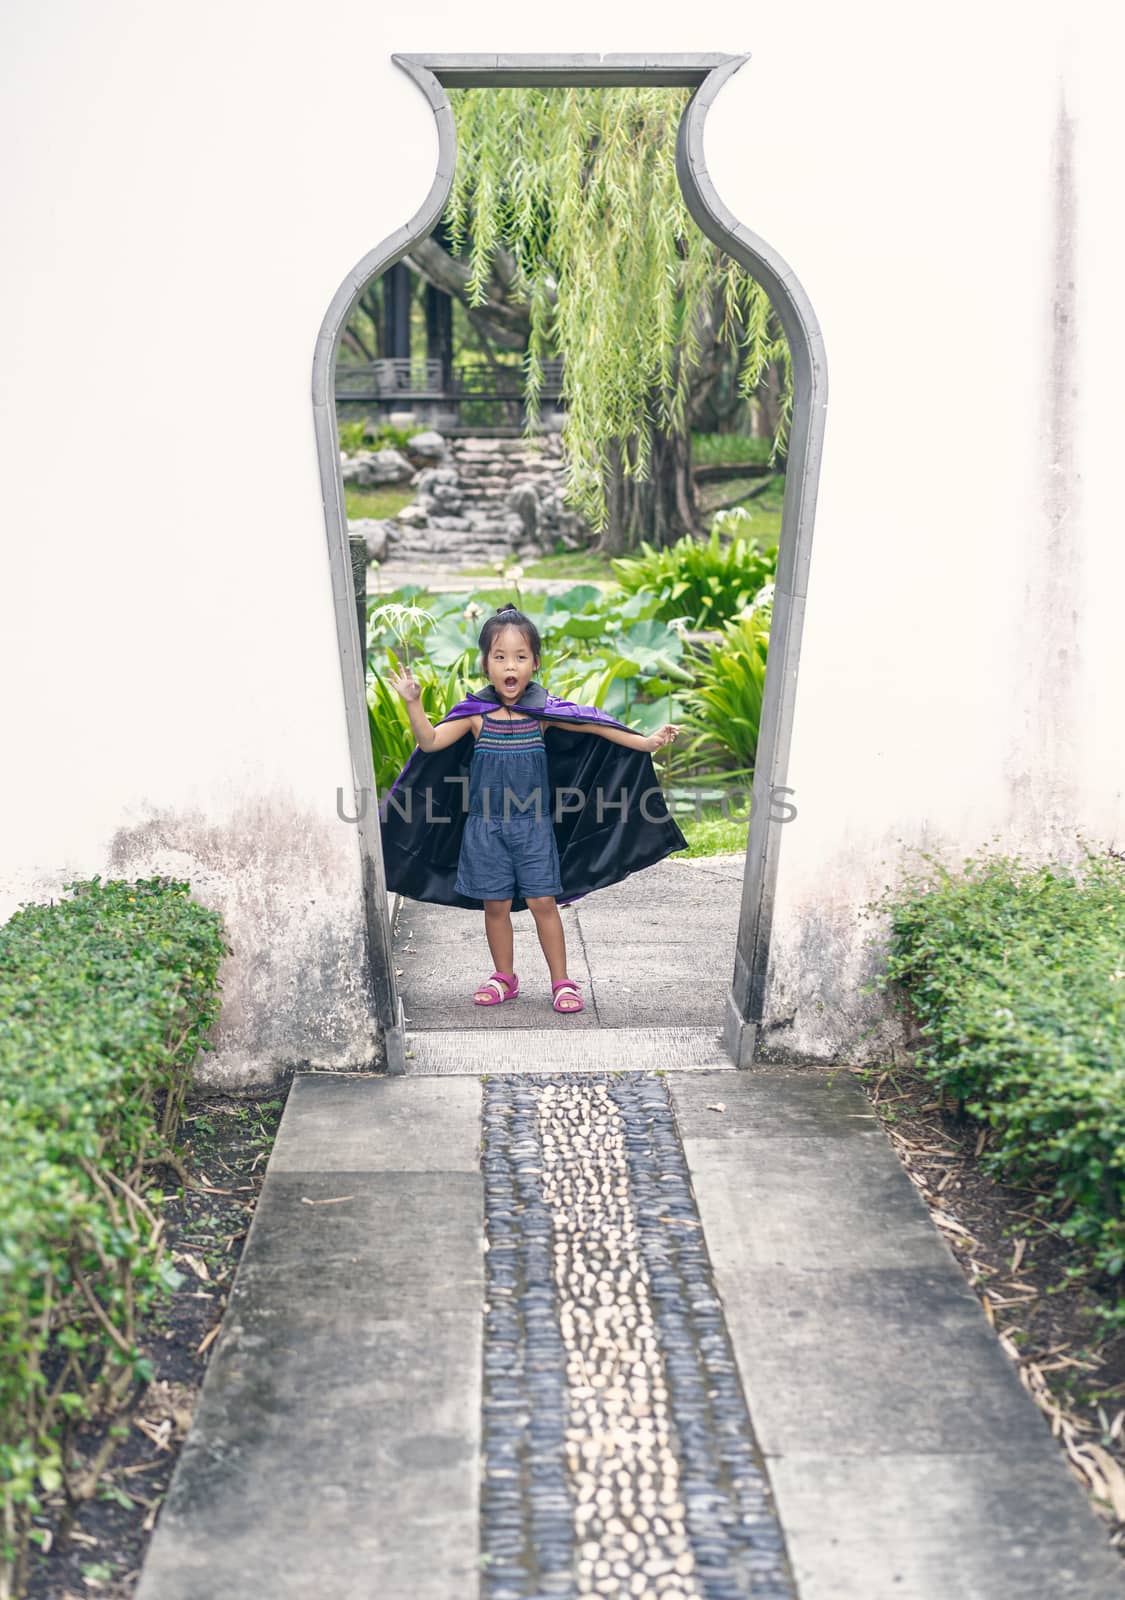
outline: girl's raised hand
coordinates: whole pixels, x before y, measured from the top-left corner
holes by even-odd
[[[414,678],[409,666],[403,668],[396,654],[391,650],[391,656],[399,670],[388,674],[388,680],[391,684],[401,695],[406,702],[419,701],[421,694],[420,686]]]
[[[646,747],[649,752],[655,751],[664,745],[673,741],[680,731],[677,725],[665,724],[646,740]]]

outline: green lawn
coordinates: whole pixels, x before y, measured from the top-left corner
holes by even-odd
[[[693,433],[691,444],[694,465],[743,464],[747,462],[764,465],[768,463],[772,448],[772,441],[764,438],[752,438],[743,434],[711,434]]]
[[[346,514],[349,520],[364,518],[371,518],[380,520],[392,518],[415,499],[414,491],[408,486],[387,486],[374,489],[345,489]]]
[[[723,816],[718,807],[704,807],[701,821],[695,822],[694,815],[677,817],[678,824],[688,842],[688,850],[678,852],[673,859],[683,859],[746,851],[750,809],[746,806],[741,813],[730,807],[735,814],[728,818]]]
[[[567,551],[520,563],[524,576],[541,579],[573,579],[575,583],[593,580],[615,582],[608,558],[588,550],[577,551]],[[495,577],[495,565],[460,568],[467,576]]]
[[[749,523],[744,519],[728,524],[728,531],[751,537],[762,549],[779,542],[785,478],[779,476],[770,480],[768,489],[751,498],[741,498],[734,509],[743,508],[751,515]],[[742,492],[748,496],[753,488],[760,488],[762,480],[737,479],[703,486],[699,492],[699,500],[705,526],[709,532],[714,507]]]

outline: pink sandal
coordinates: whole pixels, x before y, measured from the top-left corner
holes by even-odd
[[[577,987],[573,980],[567,978],[552,984],[553,1000],[553,1009],[562,1014],[572,1014],[583,1010],[584,1006]],[[570,992],[578,998],[578,1005],[562,1006],[558,1003],[562,997],[560,990],[564,993]]]
[[[505,974],[497,971],[492,974],[490,978],[480,985],[474,996],[474,1003],[478,1005],[495,1005],[515,997],[519,992],[518,977],[515,973]],[[491,991],[487,998],[479,998],[486,991]]]

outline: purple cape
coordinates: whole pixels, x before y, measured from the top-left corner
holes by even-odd
[[[557,903],[564,906],[687,847],[687,841],[668,810],[650,754],[583,731],[555,727],[546,743],[551,793],[550,811],[559,855],[563,892]],[[476,742],[468,732],[446,748],[426,753],[417,745],[379,807],[387,888],[416,900],[480,910],[484,901],[462,895],[454,887],[467,807],[469,767]],[[626,725],[594,706],[583,706],[551,695],[532,680],[517,706],[543,720],[562,719],[627,729]],[[482,714],[502,703],[491,683],[454,706],[439,722]],[[517,891],[512,900],[512,911],[526,909],[526,901]]]

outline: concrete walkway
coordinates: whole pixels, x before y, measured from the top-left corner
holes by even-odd
[[[852,1077],[820,1071],[737,1072],[706,1060],[703,1036],[717,1034],[738,909],[739,871],[668,862],[572,909],[574,963],[589,1011],[570,1019],[551,1014],[533,927],[517,933],[517,964],[528,993],[486,1019],[467,999],[489,965],[474,917],[406,904],[398,926],[406,1010],[415,1029],[417,1077],[302,1075],[294,1082],[197,1411],[145,1562],[137,1600],[539,1600],[546,1596],[697,1596],[714,1600],[1094,1600],[1125,1594],[1122,1566]],[[696,1039],[691,1071],[676,1067],[684,1039],[666,1038],[667,1071],[637,1070],[638,1039],[656,1061],[661,1021]]]
[[[404,901],[395,920],[395,955],[407,1024],[407,1071],[418,1074],[544,1070],[682,1070],[731,1066],[722,1041],[723,1008],[732,979],[744,856],[734,854],[698,859],[670,859],[561,909],[570,976],[578,983],[585,1010],[569,1015],[553,1012],[549,973],[530,910],[513,915],[514,969],[520,980],[520,995],[497,1008],[473,1006],[472,993],[493,969],[480,913]]]

